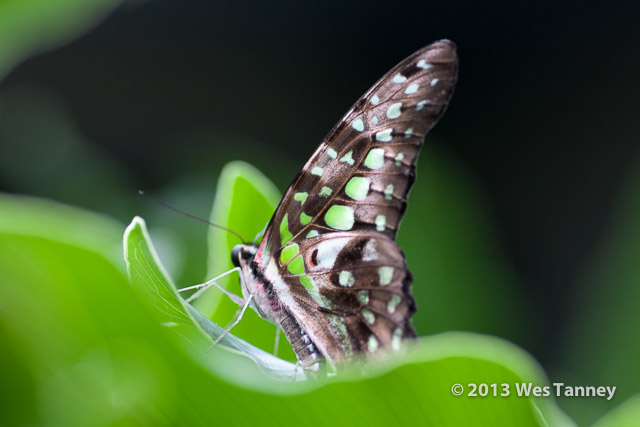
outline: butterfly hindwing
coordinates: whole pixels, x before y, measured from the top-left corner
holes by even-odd
[[[313,313],[314,320],[310,322],[303,317],[300,321],[306,323],[309,335],[325,337],[315,342],[323,353],[329,356],[330,360],[337,362],[348,360],[356,353],[374,353],[378,347],[389,345],[397,349],[402,338],[415,336],[409,320],[415,309],[415,304],[409,292],[411,276],[405,264],[404,257],[396,243],[385,234],[370,232],[339,232],[304,240],[299,246],[299,256],[288,261],[283,278],[295,291],[291,293],[297,307],[306,307],[305,313]],[[304,276],[292,274],[288,266],[299,258],[304,266]]]

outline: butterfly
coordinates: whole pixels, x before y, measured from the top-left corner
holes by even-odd
[[[422,48],[395,66],[361,97],[331,131],[290,185],[269,223],[259,244],[239,244],[232,250],[232,261],[240,270],[242,292],[253,309],[263,318],[277,325],[285,334],[305,372],[310,376],[325,375],[327,361],[336,373],[348,362],[362,356],[369,359],[382,351],[399,351],[404,340],[416,336],[410,320],[417,307],[411,293],[412,276],[406,264],[404,254],[395,241],[399,223],[405,211],[408,193],[415,179],[416,161],[425,136],[443,114],[451,98],[457,77],[458,64],[455,43],[442,40]]]

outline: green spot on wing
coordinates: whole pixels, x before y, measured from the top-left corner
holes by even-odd
[[[365,199],[369,191],[370,181],[367,177],[354,177],[350,179],[345,188],[345,193],[350,197],[355,200],[361,201]]]
[[[331,195],[332,193],[332,189],[328,187],[325,186],[324,185],[319,193],[319,195],[323,197],[327,197]]]
[[[340,316],[333,314],[327,314],[327,318],[338,333],[338,335],[342,344],[343,350],[346,355],[352,355],[353,351],[350,339],[350,335],[348,331],[346,326],[345,319]]]
[[[287,266],[288,271],[292,273],[293,274],[304,274],[304,264],[303,260],[301,256],[298,256],[291,261],[290,261],[288,265]]]
[[[354,211],[351,207],[339,205],[332,205],[329,209],[325,214],[324,218],[327,225],[335,229],[342,230],[350,230],[353,226],[355,220],[354,217]]]
[[[308,215],[306,215],[303,211],[300,215],[300,221],[302,225],[306,225],[310,223],[312,219],[312,217]]]
[[[284,245],[289,241],[291,240],[293,236],[292,235],[288,228],[288,214],[285,214],[280,225],[279,232],[280,230],[281,238],[281,244]]]
[[[281,262],[284,264],[288,262],[299,253],[299,247],[297,244],[293,244],[284,248],[281,253],[280,258]]]
[[[378,169],[383,166],[384,158],[384,150],[380,148],[373,148],[368,154],[366,158],[364,163],[366,167],[373,170]]]
[[[311,278],[307,276],[300,276],[299,279],[302,285],[306,288],[308,292],[312,293],[314,289],[314,285],[313,282]]]
[[[304,192],[294,193],[294,200],[299,201],[301,205],[303,205],[307,199],[308,195],[308,193]]]

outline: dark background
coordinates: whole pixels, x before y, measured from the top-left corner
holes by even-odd
[[[498,226],[498,238],[533,308],[528,323],[543,340],[514,339],[546,366],[558,364],[559,325],[569,321],[567,307],[580,291],[578,282],[614,222],[612,213],[628,178],[638,166],[640,97],[640,8],[633,2],[609,2],[596,5],[579,2],[492,2],[486,5],[475,2],[280,2],[241,1],[217,5],[207,1],[164,1],[125,5],[83,37],[63,47],[25,61],[0,83],[0,148],[4,145],[0,185],[5,191],[34,194],[57,199],[113,215],[126,224],[134,214],[158,210],[135,198],[136,188],[144,188],[199,216],[207,217],[213,195],[202,179],[214,181],[221,165],[232,159],[246,159],[260,168],[283,189],[341,115],[377,79],[405,56],[436,39],[447,38],[457,42],[460,61],[459,82],[449,110],[433,132],[431,142],[458,160],[475,180]],[[58,164],[54,160],[69,155],[77,141],[90,141],[91,148]],[[66,134],[61,145],[50,144],[48,136]],[[192,182],[192,193],[183,194]]]

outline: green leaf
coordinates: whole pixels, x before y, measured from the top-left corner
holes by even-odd
[[[124,272],[120,236],[123,225],[109,217],[82,209],[35,197],[0,193],[0,232],[14,235],[33,236],[81,247],[102,254]]]
[[[141,316],[143,306],[134,298],[125,276],[121,254],[117,262],[112,258],[113,244],[119,240],[123,228],[99,215],[34,198],[0,195],[0,336],[3,343],[0,361],[3,392],[11,395],[18,405],[6,406],[10,401],[3,399],[2,417],[21,421],[4,425],[64,425],[133,424],[140,413],[152,424],[167,418],[157,409],[171,404],[173,387],[162,372],[167,369],[166,362],[159,359],[149,343],[158,336],[155,324]],[[12,361],[19,361],[17,368],[19,375],[11,372],[16,368]]]
[[[629,427],[636,426],[640,417],[640,394],[636,394],[626,400],[617,407],[613,409],[603,417],[596,422],[592,427]]]
[[[119,4],[122,0],[58,0],[54,2],[46,0],[2,0],[0,4],[0,63],[0,80],[14,66],[29,56],[60,45],[78,36],[93,26]]]
[[[126,234],[126,257],[132,285],[109,258],[110,244],[96,243],[95,237],[106,223],[102,217],[50,203],[45,211],[43,201],[10,198],[11,202],[2,201],[4,207],[13,204],[14,215],[3,214],[0,237],[0,340],[5,351],[0,352],[0,362],[4,393],[12,395],[3,401],[3,425],[43,424],[54,425],[238,425],[284,426],[311,423],[318,425],[544,425],[559,426],[571,424],[556,406],[552,398],[498,397],[457,397],[451,394],[452,384],[532,382],[543,386],[547,381],[537,364],[525,352],[500,339],[465,333],[447,333],[420,339],[405,354],[375,366],[367,376],[351,374],[320,381],[282,381],[266,375],[258,366],[253,348],[228,336],[223,341],[228,345],[239,344],[232,352],[220,345],[210,349],[211,338],[221,331],[186,307],[175,292],[148,240],[142,220],[135,219]],[[64,233],[78,223],[87,227],[87,234],[69,239]],[[48,227],[37,229],[37,222],[49,217]],[[107,232],[100,240],[109,243],[113,238]]]
[[[216,362],[216,357],[220,358],[217,351],[204,351],[222,334],[223,329],[201,314],[182,299],[177,293],[174,285],[160,262],[149,236],[143,218],[135,217],[124,233],[124,253],[131,282],[136,291],[153,307],[159,323],[170,329],[188,343],[192,355],[219,376],[227,376],[228,370],[224,363]],[[267,373],[275,377],[292,378],[296,376],[294,365],[283,361],[227,333],[221,340],[215,350],[222,348],[247,357]]]

